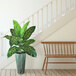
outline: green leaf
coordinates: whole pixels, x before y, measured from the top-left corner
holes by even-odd
[[[14,36],[16,36],[15,33],[14,29],[10,29],[11,34]]]
[[[23,39],[26,40],[30,37],[35,30],[35,26],[31,26],[33,27],[28,28],[24,34]]]
[[[18,37],[6,35],[5,38],[9,40],[9,42],[10,46],[17,45],[24,40],[20,37]]]
[[[28,22],[24,24],[23,29],[22,27],[20,34],[22,38],[26,30],[28,25],[29,25],[30,21],[28,21]]]
[[[14,46],[10,48],[9,49],[7,55],[8,59],[10,57],[15,53],[20,50],[20,48],[15,46]]]
[[[15,20],[13,20],[14,29],[15,33],[16,36],[20,36],[21,27],[20,27],[19,23]]]
[[[7,35],[3,37],[7,38],[6,39],[10,40],[11,38],[11,36]]]
[[[25,52],[26,53],[31,56],[34,57],[38,56],[37,55],[36,51],[35,50],[32,46],[23,46],[22,48]]]
[[[35,40],[34,39],[30,39],[26,41],[25,40],[24,45],[29,45],[35,42]]]
[[[12,36],[10,40],[10,44],[11,46],[14,45],[18,45],[18,43],[23,41],[23,39],[19,37]]]

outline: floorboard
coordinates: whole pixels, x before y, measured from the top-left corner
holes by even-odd
[[[45,74],[45,72],[41,70],[25,70],[25,73],[23,74],[19,74],[18,75],[17,70],[13,69],[14,70],[10,70],[6,69],[8,70],[0,70],[0,76],[70,76],[76,76],[76,70],[50,70],[52,69],[48,70],[47,71],[46,75]]]

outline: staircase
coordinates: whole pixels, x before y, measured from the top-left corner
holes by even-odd
[[[70,22],[72,19],[76,18],[76,1],[74,0],[51,0],[50,2],[40,9],[33,14],[31,15],[19,24],[21,24],[21,25],[25,24],[29,19],[30,22],[31,20],[30,25],[29,27],[33,25],[37,26],[36,27],[36,29],[34,33],[31,37],[33,37],[36,41],[36,43],[32,45],[35,46],[41,41],[45,39],[49,36],[53,34],[58,30],[63,27],[66,23]],[[1,44],[0,49],[0,69],[2,69],[9,65],[10,64],[15,61],[14,54],[11,58],[7,59],[6,57],[7,53],[9,47],[8,40],[7,40],[2,37],[6,34],[10,34],[9,31],[8,32],[4,34],[2,32],[0,35],[0,46]]]

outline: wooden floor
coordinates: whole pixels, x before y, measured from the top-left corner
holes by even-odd
[[[0,76],[72,76],[76,76],[76,70],[47,70],[47,74],[45,75],[43,71],[41,70],[25,70],[25,74],[21,75],[18,74],[16,70],[0,70]]]

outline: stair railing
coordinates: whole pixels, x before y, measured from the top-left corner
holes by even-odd
[[[26,23],[28,21],[32,21],[30,23],[30,27],[31,25],[35,25],[36,26],[36,30],[32,37],[36,36],[37,35],[41,32],[45,30],[47,28],[52,25],[52,23],[56,22],[59,18],[63,16],[67,13],[74,9],[75,7],[76,9],[76,0],[51,0],[49,3],[42,8],[37,11],[33,14],[31,15],[27,18],[23,20],[20,24],[22,25]],[[4,48],[4,45],[7,45],[5,40],[5,44],[3,38],[4,35],[1,34],[0,41],[1,41],[0,44],[0,48],[1,46],[0,51],[0,56],[3,56],[5,54],[3,52],[5,51],[3,49],[7,50]],[[6,35],[8,33],[7,31]]]

